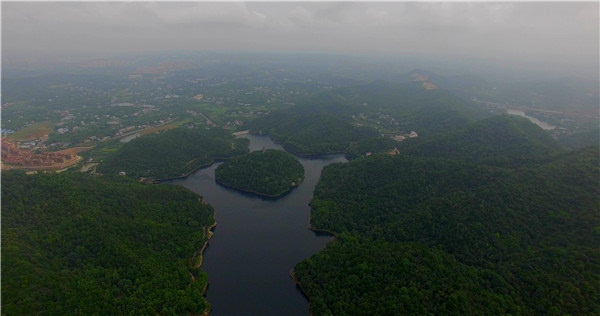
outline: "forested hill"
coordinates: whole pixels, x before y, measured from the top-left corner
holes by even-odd
[[[597,247],[600,242],[600,179],[598,146],[555,156],[544,163],[530,164],[517,170],[492,168],[475,163],[437,158],[412,157],[408,155],[375,155],[343,164],[333,164],[324,168],[312,202],[312,223],[315,228],[331,231],[341,236],[322,252],[297,265],[295,275],[310,298],[312,311],[318,315],[403,314],[535,314],[544,315],[600,313],[600,254]]]
[[[156,134],[152,134],[135,139],[119,148],[115,153],[104,160],[97,168],[100,173],[115,175],[122,171],[132,178],[147,177],[158,179],[178,177],[189,173],[202,166],[210,165],[215,159],[222,159],[248,153],[248,140],[244,138],[234,138],[229,131],[220,129],[184,128],[179,128]]]
[[[576,132],[569,136],[561,138],[559,141],[560,144],[567,148],[573,149],[578,149],[590,146],[594,146],[600,144],[600,128],[597,123],[596,126],[589,127],[588,131]]]
[[[365,85],[339,89],[332,92],[338,95],[345,100],[361,105],[361,112],[369,114],[383,113],[398,119],[400,129],[407,130],[417,130],[423,137],[441,132],[490,116],[488,112],[469,100],[458,97],[450,92],[439,88],[431,90],[425,89],[419,82],[397,83],[381,80]]]
[[[351,143],[372,140],[376,140],[382,138],[380,134],[374,128],[361,127],[355,126],[331,114],[299,114],[293,111],[285,112],[275,113],[257,120],[251,124],[251,132],[257,134],[267,134],[271,136],[273,140],[282,144],[286,150],[300,156],[310,156],[345,152]]]
[[[270,197],[277,197],[288,192],[294,187],[300,184],[304,178],[304,167],[295,157],[290,154],[280,150],[267,150],[265,151],[256,151],[246,155],[230,159],[218,167],[215,171],[215,180],[220,184],[240,190]]]
[[[502,166],[517,166],[527,163],[546,161],[550,156],[560,153],[560,145],[546,132],[525,118],[512,115],[499,115],[475,122],[428,139],[409,139],[398,146],[399,151],[409,154],[426,157],[437,157]]]
[[[292,109],[300,113],[334,113],[341,118],[347,119],[359,113],[366,113],[383,111],[391,115],[406,117],[405,123],[414,124],[406,128],[427,128],[421,120],[438,119],[444,114],[448,123],[457,123],[484,118],[490,114],[471,101],[457,96],[450,92],[439,87],[429,90],[423,87],[421,82],[407,82],[403,79],[397,82],[378,80],[367,84],[334,89],[330,91],[320,92],[299,101],[298,105]],[[438,130],[448,126],[430,126],[430,130]],[[431,117],[432,114],[440,114],[437,118]]]
[[[370,84],[338,89],[318,93],[305,98],[290,109],[276,111],[249,123],[250,132],[257,134],[268,134],[276,141],[282,144],[289,151],[299,155],[311,155],[335,152],[345,152],[351,154],[351,158],[358,155],[363,155],[367,152],[382,152],[392,150],[396,144],[380,134],[401,134],[416,130],[421,137],[428,137],[465,125],[490,115],[470,101],[458,98],[444,90],[428,90],[416,83],[393,83],[385,81],[377,81]]]
[[[214,211],[209,205],[201,203],[199,196],[179,186],[158,185],[144,185],[124,177],[94,176],[77,173],[45,174],[30,176],[23,173],[2,172],[2,313],[7,315],[80,314],[120,315],[127,314],[202,314],[210,307],[202,295],[208,279],[198,268],[199,251],[207,240],[208,234],[207,227],[214,223]]]

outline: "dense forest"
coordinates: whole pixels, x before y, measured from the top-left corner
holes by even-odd
[[[290,152],[300,156],[311,156],[345,152],[352,143],[378,139],[382,136],[374,129],[366,127],[361,127],[355,126],[331,114],[313,114],[297,113],[293,111],[284,111],[280,112],[275,112],[268,116],[260,118],[250,124],[250,131],[255,134],[267,134],[275,141],[282,144],[285,149]]]
[[[422,136],[427,136],[445,132],[449,129],[491,116],[489,113],[469,100],[461,98],[443,89],[426,90],[419,82],[394,82],[379,80],[368,84],[357,86],[340,88],[331,92],[336,95],[347,103],[356,104],[352,107],[346,107],[346,111],[359,111],[370,116],[385,114],[397,119],[399,129],[406,131],[415,130]],[[319,104],[318,99],[313,104]]]
[[[559,141],[562,145],[570,149],[577,149],[585,147],[592,146],[600,144],[600,128],[597,123],[593,125],[595,126],[591,126],[582,128],[582,131],[577,131],[571,135],[566,137],[561,138]]]
[[[286,110],[275,111],[250,123],[250,131],[255,134],[268,134],[277,142],[282,144],[286,150],[298,155],[315,155],[344,152],[350,160],[363,155],[368,152],[387,152],[393,150],[397,143],[388,137],[382,136],[382,133],[395,134],[407,133],[413,130],[419,131],[419,135],[427,137],[445,132],[449,129],[489,116],[487,112],[467,101],[458,98],[445,91],[427,90],[415,83],[393,83],[385,81],[376,81],[367,85],[353,86],[315,94],[300,100],[298,105]]]
[[[562,148],[544,131],[524,118],[506,114],[491,117],[449,131],[443,134],[438,134],[427,139],[409,139],[401,143],[397,148],[401,151],[415,156],[428,157],[436,157],[506,167],[515,167],[525,164],[537,163],[548,160],[550,156],[556,155]]]
[[[304,169],[301,163],[292,155],[283,151],[270,149],[262,151],[256,151],[249,154],[233,158],[228,160],[215,169],[215,180],[220,184],[243,191],[270,197],[276,197],[288,192],[294,187],[300,184],[304,178]]]
[[[107,157],[96,169],[100,172],[106,174],[117,174],[122,171],[128,176],[135,178],[146,177],[161,179],[177,177],[188,174],[202,166],[210,165],[216,159],[224,159],[243,154],[248,153],[248,140],[243,138],[234,138],[229,131],[220,129],[186,128],[179,128],[156,134],[152,134],[135,139],[119,148],[115,153]]]
[[[485,124],[469,127],[479,129],[478,135],[451,140],[452,133],[436,147],[425,141],[422,148],[411,147],[411,151],[418,154],[449,151],[445,144],[453,144],[458,148],[449,152],[449,160],[438,154],[427,157],[407,154],[393,155],[379,154],[325,167],[311,203],[313,227],[338,234],[338,238],[323,251],[295,266],[295,276],[311,300],[311,309],[316,315],[427,314],[595,314],[600,313],[600,254],[597,247],[600,242],[600,175],[598,146],[571,152],[560,152],[550,149],[536,137],[516,140],[507,139],[515,148],[502,152],[500,160],[491,159],[490,144],[502,144],[490,136],[499,124],[509,130],[508,134],[517,135],[530,130],[528,121],[499,116]],[[520,153],[534,158],[526,165]],[[553,152],[547,159],[534,159]],[[506,163],[511,159],[521,162],[515,164]],[[501,140],[506,132],[497,135]]]
[[[199,196],[181,187],[164,185],[145,185],[124,177],[106,176],[101,177],[79,173],[43,174],[33,176],[18,172],[2,172],[2,315],[57,315],[94,314],[113,315],[118,314],[147,315],[202,314],[210,308],[203,295],[208,277],[199,269],[200,251],[209,236],[208,227],[214,223],[214,211],[210,205],[204,204]]]

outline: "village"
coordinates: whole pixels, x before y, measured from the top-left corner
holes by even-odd
[[[15,168],[33,170],[61,170],[77,164],[82,158],[76,154],[78,150],[77,147],[56,152],[48,152],[36,153],[25,147],[23,149],[19,143],[3,138],[1,145],[2,170],[13,169]]]

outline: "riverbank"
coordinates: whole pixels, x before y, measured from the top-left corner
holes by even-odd
[[[185,173],[182,175],[168,178],[158,179],[154,180],[154,183],[158,184],[162,182],[175,180],[184,179],[185,179],[197,171],[204,168],[207,168],[213,165],[214,163],[223,161],[225,160],[213,159],[213,161],[209,163],[201,165],[194,169],[189,172]]]
[[[231,158],[232,157],[227,157],[229,158],[215,158],[209,163],[201,165],[198,167],[180,176],[173,177],[169,178],[159,179],[154,180],[154,183],[157,184],[168,181],[176,180],[185,179],[199,170],[202,169],[210,167],[214,164],[216,163],[223,162]]]
[[[259,133],[261,134],[254,133],[251,131],[247,134],[255,136],[267,136],[276,144],[282,146],[285,151],[293,155],[301,158],[310,159],[325,159],[332,155],[337,155],[346,154],[346,151],[336,151],[321,153],[312,154],[306,153],[297,152],[293,150],[286,146],[284,142],[281,142],[272,138],[269,134],[265,134]]]
[[[325,159],[333,155],[345,155],[348,154],[344,151],[335,151],[323,153],[313,154],[298,153],[298,152],[291,151],[283,145],[282,145],[286,151],[298,157],[304,158],[307,159]]]
[[[205,233],[204,232],[204,237],[206,237],[206,240],[202,247],[197,253],[194,257],[193,261],[195,261],[193,268],[196,269],[202,268],[201,267],[203,259],[203,254],[208,244],[208,243],[213,236],[214,234],[212,231],[217,225],[216,219],[215,222],[211,225],[207,227]]]
[[[309,202],[310,209],[309,213],[308,224],[307,228],[312,231],[316,233],[325,234],[329,235],[335,238],[337,238],[337,235],[333,232],[328,230],[322,229],[318,229],[312,226],[312,222],[311,224],[312,219],[312,215],[313,207],[312,207]]]
[[[192,260],[197,262],[195,264],[193,267],[194,270],[201,268],[203,260],[203,254],[205,250],[208,245],[208,243],[213,236],[214,233],[212,231],[217,225],[216,219],[211,225],[206,228],[204,236],[206,240],[203,245],[199,252],[193,257],[197,258]],[[208,316],[211,310],[210,303],[209,306],[200,316]],[[204,298],[208,287],[208,279],[202,290],[202,295]]]
[[[203,254],[207,247],[210,240],[213,236],[213,230],[217,225],[215,215],[213,215],[214,222],[210,226],[203,228],[203,236],[206,240],[200,250],[195,253],[191,260],[192,264],[192,271],[200,269],[202,265],[203,259]],[[201,314],[197,316],[209,316],[211,309],[210,305],[207,301],[208,306],[206,310]],[[202,295],[204,298],[208,287],[208,280],[207,280],[202,290]],[[193,282],[197,282],[192,272],[190,270],[190,274],[192,278]],[[205,204],[203,198],[199,198],[199,203]]]
[[[309,314],[310,316],[314,316],[312,312],[311,310],[310,312],[310,297],[309,297],[307,292],[302,286],[298,279],[296,278],[295,273],[295,269],[291,269],[289,273],[290,276],[298,288],[299,288],[303,295],[309,303]],[[308,224],[307,228],[312,231],[318,234],[325,234],[333,236],[334,239],[330,242],[334,241],[337,237],[335,233],[331,231],[322,229],[317,229],[313,227],[311,223],[312,217],[312,212],[313,208],[311,207],[309,214]]]
[[[275,195],[270,195],[265,193],[257,192],[259,191],[248,190],[240,188],[230,185],[215,178],[215,182],[220,185],[229,189],[231,189],[245,193],[252,194],[256,195],[263,198],[274,199],[276,199],[284,196],[288,194],[295,188],[299,186],[301,182],[295,186],[290,186],[288,190],[282,193]]]
[[[290,276],[296,285],[300,290],[303,295],[307,300],[309,303],[309,314],[310,316],[314,316],[311,310],[310,309],[310,299],[307,293],[304,289],[300,283],[297,279],[295,275],[295,270],[293,269],[291,269],[289,273]]]

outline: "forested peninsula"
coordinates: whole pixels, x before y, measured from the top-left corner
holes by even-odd
[[[300,162],[292,155],[280,150],[268,149],[270,150],[256,151],[249,154],[233,158],[226,161],[215,170],[215,178],[218,183],[235,189],[268,197],[278,197],[288,192],[294,187],[300,184],[304,178],[304,168]]]
[[[159,314],[166,315],[207,313],[210,308],[203,295],[207,285],[207,275],[199,269],[200,252],[209,237],[209,227],[214,224],[214,210],[197,195],[180,186],[141,184],[125,177],[107,176],[100,177],[87,174],[72,173],[28,175],[11,171],[2,173],[2,315],[78,314],[125,315]]]
[[[164,179],[185,176],[199,168],[212,164],[215,160],[228,158],[248,153],[248,140],[244,138],[234,138],[229,131],[217,128],[208,129],[200,128],[181,128],[148,135],[135,139],[119,148],[116,152],[105,159],[97,168],[98,172],[105,174],[118,174],[122,172],[127,176],[137,179],[141,177],[156,179]]]

